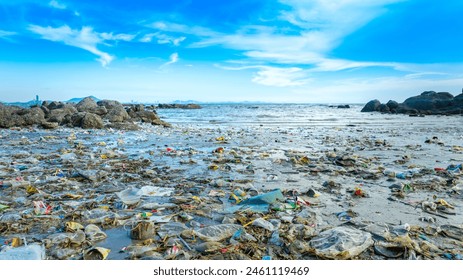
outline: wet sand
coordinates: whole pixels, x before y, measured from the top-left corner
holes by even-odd
[[[371,234],[376,242],[392,240],[393,227],[409,225],[407,234],[416,244],[405,247],[407,252],[396,258],[448,259],[463,254],[462,240],[450,237],[441,231],[447,225],[463,227],[462,188],[462,171],[455,167],[463,162],[463,129],[457,125],[458,117],[431,117],[390,120],[377,125],[360,121],[333,125],[287,124],[283,126],[265,123],[244,124],[176,124],[171,128],[144,126],[142,131],[92,130],[60,128],[56,130],[27,129],[1,130],[0,169],[0,204],[8,207],[0,212],[0,230],[3,241],[9,244],[14,237],[24,238],[28,241],[46,245],[46,259],[64,258],[80,259],[88,248],[99,246],[111,249],[108,259],[141,258],[191,259],[238,258],[262,259],[264,255],[276,259],[305,259],[324,258],[312,249],[309,242],[323,231],[341,226],[349,226]],[[192,248],[206,240],[187,234],[208,226],[231,223],[246,226],[246,231],[255,237],[258,241],[241,241],[239,247],[226,237],[206,253]],[[155,223],[156,233],[150,241],[131,240],[128,231],[135,222],[143,220],[142,213],[154,216],[174,214],[170,222],[184,223],[186,232],[163,235],[162,223]],[[240,201],[275,189],[281,190],[285,198],[270,207],[269,213],[230,213],[229,208],[237,205],[233,192],[244,191]],[[84,225],[96,224],[109,235],[104,241],[69,244],[56,240],[56,235],[70,230],[65,227],[70,220]],[[144,186],[176,189],[172,195],[142,195],[134,206],[125,204],[118,194],[125,189],[139,189]],[[247,224],[260,217],[282,221],[278,229],[282,245],[269,244],[273,232]],[[389,259],[370,246],[359,255],[351,257],[362,259]],[[131,254],[130,247],[136,244],[156,248],[139,255]],[[32,201],[42,201],[52,209],[48,213],[36,213]],[[287,233],[299,223],[313,230],[310,234]],[[312,215],[304,221],[293,219],[306,208]],[[303,248],[291,246],[295,239],[304,244]],[[72,248],[67,255],[56,252],[64,248]],[[423,248],[423,241],[437,247]],[[158,205],[142,209],[147,202]],[[418,246],[411,255],[410,246]],[[103,215],[94,209],[106,211]],[[439,209],[432,209],[432,202]],[[444,206],[442,200],[452,206]]]

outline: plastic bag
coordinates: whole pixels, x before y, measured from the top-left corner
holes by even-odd
[[[173,188],[163,187],[147,186],[143,186],[138,190],[137,194],[141,196],[170,196],[174,193],[175,189]]]
[[[263,213],[268,212],[269,205],[277,202],[277,200],[283,200],[285,199],[280,189],[276,189],[267,193],[251,197],[245,200],[241,201],[238,205],[230,207],[225,211],[228,213],[233,213],[238,211],[242,211],[247,210],[245,211],[259,212]]]
[[[195,234],[203,240],[206,241],[216,241],[218,242],[228,238],[232,237],[234,233],[242,227],[241,225],[233,224],[222,224],[220,225],[209,226],[196,231],[195,230]]]
[[[91,224],[90,224],[85,227],[85,234],[90,241],[95,242],[103,240],[107,238],[107,234],[102,231],[98,226]]]
[[[259,219],[255,219],[252,223],[253,226],[257,226],[268,230],[269,231],[274,231],[275,229],[274,225],[270,222],[262,218],[257,218]]]
[[[133,205],[137,204],[140,200],[141,198],[141,194],[139,194],[139,192],[140,190],[136,188],[130,188],[117,193],[117,195],[121,200],[124,204],[129,205]]]
[[[360,230],[347,227],[337,227],[320,233],[320,234],[312,239],[308,244],[315,250],[315,254],[321,257],[331,259],[348,259],[358,255],[368,248],[373,245],[371,234]]]
[[[0,254],[0,260],[44,260],[45,258],[45,248],[43,245],[33,244],[32,245],[28,245],[20,247],[12,248],[14,247],[8,247],[1,251]]]

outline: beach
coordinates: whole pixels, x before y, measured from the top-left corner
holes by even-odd
[[[11,252],[27,243],[39,245],[40,257],[46,259],[74,259],[91,258],[102,259],[338,259],[459,259],[463,252],[462,178],[463,148],[463,128],[459,125],[461,116],[437,116],[415,117],[374,113],[360,113],[360,104],[344,110],[334,106],[305,104],[224,104],[204,106],[198,110],[157,109],[157,115],[172,127],[141,124],[141,130],[91,129],[61,127],[50,130],[35,127],[0,129],[0,206],[0,240]],[[330,236],[346,240],[344,249],[329,243]],[[14,246],[13,242],[20,242],[21,246]]]

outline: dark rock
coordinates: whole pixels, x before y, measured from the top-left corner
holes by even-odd
[[[76,106],[76,109],[80,112],[90,112],[97,108],[98,105],[97,104],[91,97],[86,97],[80,101]]]
[[[137,112],[141,112],[145,111],[145,108],[143,104],[138,104],[134,106],[135,111]]]
[[[20,127],[25,126],[29,126],[37,124],[40,124],[45,121],[45,114],[40,108],[36,107],[28,109],[14,106],[8,106],[2,105],[0,108],[0,127],[4,128],[8,128],[18,126]]]
[[[86,113],[82,120],[82,122],[81,127],[85,129],[93,128],[100,129],[104,127],[103,122],[100,116],[97,115],[92,113]]]
[[[350,105],[338,105],[337,108],[344,109],[349,109],[350,107]]]
[[[46,117],[47,117],[50,111],[47,107],[42,105],[40,108],[41,108],[41,109],[44,113]]]
[[[64,103],[56,101],[53,101],[46,107],[50,110],[59,109],[64,107]]]
[[[388,106],[390,110],[397,109],[399,105],[398,102],[391,100],[389,100],[386,105]]]
[[[402,103],[407,107],[418,110],[433,110],[437,108],[441,108],[451,106],[453,97],[450,93],[444,92],[439,92],[437,93],[433,91],[425,91],[421,95],[408,98]]]
[[[44,122],[41,124],[42,128],[47,129],[54,129],[58,127],[59,127],[59,123],[55,122]]]
[[[91,110],[89,112],[102,116],[106,115],[108,113],[108,109],[107,111],[106,107],[102,106],[96,106],[98,107],[94,108]]]
[[[97,105],[102,106],[104,106],[108,111],[116,107],[121,107],[123,108],[122,104],[120,102],[113,100],[101,100],[97,102]]]
[[[92,113],[80,112],[79,112],[72,115],[71,120],[71,125],[74,127],[80,127],[86,129],[90,129],[95,128],[99,129],[104,127],[102,119],[97,115]]]
[[[103,117],[111,122],[122,122],[126,121],[130,119],[130,117],[127,112],[119,102],[120,105],[119,106],[111,107],[111,109],[108,109],[108,113]]]
[[[109,123],[105,125],[106,128],[110,128],[120,130],[127,130],[132,131],[139,130],[142,128],[138,125],[130,122],[116,122],[112,123]]]
[[[59,109],[54,109],[50,110],[49,114],[47,114],[47,121],[50,122],[56,122],[60,124],[61,125],[69,123],[70,118],[65,116],[70,116],[76,113],[77,113],[77,109],[73,106],[69,104],[66,104],[66,105]]]
[[[370,101],[365,105],[361,111],[362,112],[372,112],[377,111],[379,107],[381,104],[379,100],[375,99]]]
[[[378,108],[377,110],[383,113],[388,113],[390,112],[390,108],[385,104],[381,104]]]
[[[159,104],[158,107],[160,109],[201,109],[202,107],[200,105],[196,104]]]

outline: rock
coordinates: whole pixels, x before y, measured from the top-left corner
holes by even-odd
[[[397,109],[399,105],[398,102],[391,100],[389,100],[386,105],[388,106],[390,110]]]
[[[349,109],[350,107],[350,105],[338,105],[337,108],[344,109]]]
[[[45,114],[40,108],[36,107],[27,109],[28,108],[22,108],[14,106],[8,106],[2,105],[0,108],[0,127],[7,128],[18,126],[28,126],[36,124],[40,124],[45,121]]]
[[[94,110],[98,107],[97,103],[90,97],[86,97],[80,101],[76,106],[76,109],[80,112],[90,112]]]
[[[105,128],[110,128],[120,130],[134,131],[139,130],[142,128],[136,124],[128,122],[115,122],[113,123],[109,123],[105,125]]]
[[[388,101],[386,105],[381,104],[378,100],[373,100],[367,103],[362,110],[362,112],[366,112],[379,111],[385,113],[394,113],[407,114],[412,116],[437,115],[435,114],[446,115],[462,114],[463,110],[463,93],[454,97],[451,93],[445,92],[425,91],[419,95],[408,98],[402,103],[391,100]]]
[[[78,112],[80,113],[75,113],[71,118],[71,123],[73,127],[80,127],[85,129],[98,128],[103,128],[103,122],[101,118],[97,115],[92,113]]]
[[[58,127],[59,125],[59,123],[57,122],[45,122],[47,121],[44,122],[41,124],[42,128],[47,129],[54,129]]]
[[[61,102],[55,101],[53,101],[46,107],[50,110],[58,109],[63,108],[65,104]]]
[[[102,106],[98,106],[96,107],[95,107],[87,111],[87,112],[96,114],[100,116],[103,116],[107,114],[108,113],[108,109],[107,111],[106,107]]]
[[[113,100],[101,100],[97,102],[97,105],[102,106],[103,106],[108,110],[110,110],[116,107],[123,107],[121,103],[117,101]]]
[[[449,107],[452,105],[453,96],[449,93],[445,92],[439,92],[437,93],[433,91],[427,91],[418,96],[411,97],[407,99],[403,102],[404,105],[412,109],[421,110],[432,110],[440,108]]]
[[[159,104],[158,107],[160,109],[201,109],[202,107],[200,105],[196,104]]]
[[[381,104],[378,108],[377,110],[383,113],[387,113],[390,112],[390,108],[385,104]]]
[[[130,119],[130,117],[121,104],[120,106],[116,106],[111,108],[112,109],[108,109],[108,113],[105,115],[105,119],[107,119],[111,122],[122,122],[126,121]]]
[[[361,111],[362,112],[372,112],[377,111],[379,107],[381,104],[379,100],[375,99],[370,101],[365,105]]]
[[[60,124],[61,125],[69,123],[69,118],[64,118],[67,116],[71,116],[76,113],[77,113],[77,109],[73,106],[69,104],[66,104],[66,105],[59,109],[51,109],[48,115],[47,116],[47,121],[50,122],[56,122]]]

